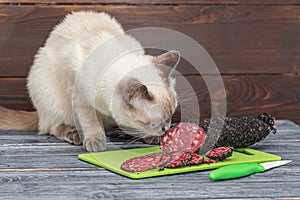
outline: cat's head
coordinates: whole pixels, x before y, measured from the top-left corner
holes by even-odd
[[[175,111],[178,104],[177,101],[177,96],[174,88],[175,86],[175,80],[171,75],[178,63],[180,58],[179,52],[175,51],[170,51],[159,56],[153,57],[148,56],[149,58],[150,66],[149,67],[154,69],[156,74],[156,78],[159,77],[159,83],[149,81],[153,77],[155,79],[154,74],[148,74],[144,71],[139,72],[139,77],[131,77],[124,80],[119,84],[119,88],[122,99],[120,109],[118,113],[122,115],[120,118],[123,124],[133,128],[141,130],[145,133],[144,137],[151,136],[161,136],[170,126],[171,122],[171,118]],[[145,81],[145,79],[149,80]]]

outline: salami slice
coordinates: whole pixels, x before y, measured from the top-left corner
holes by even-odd
[[[200,148],[201,148],[204,143],[206,136],[205,132],[202,128],[195,124],[189,123],[180,123],[175,126],[166,131],[166,132],[162,137],[161,139],[160,146],[163,151],[167,153],[178,152],[188,152],[192,153],[196,151]]]
[[[164,164],[164,166],[162,167],[169,168],[177,168],[182,167],[187,165],[192,158],[192,154],[188,152],[174,152],[170,154],[171,156],[171,161],[167,162],[169,163]]]
[[[199,155],[200,154],[192,153],[192,158],[188,163],[189,166],[202,164],[204,161],[204,157]]]
[[[208,158],[204,158],[203,161],[203,163],[207,163],[207,164],[211,163],[215,163],[218,161],[213,159]]]
[[[161,167],[162,166],[166,163],[167,163],[171,160],[171,156],[169,154],[163,153],[156,153],[154,154],[150,154],[143,156],[138,157],[130,159],[126,161],[121,165],[121,169],[126,171],[133,172],[140,172],[149,170]]]
[[[214,149],[213,149],[207,152],[206,155],[207,157],[218,161],[222,161],[231,156],[232,156],[233,148],[231,147],[219,147]]]

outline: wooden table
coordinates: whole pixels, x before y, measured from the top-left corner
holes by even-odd
[[[138,180],[132,180],[78,160],[77,154],[85,152],[78,146],[74,146],[57,140],[50,136],[39,136],[34,132],[8,131],[0,131],[0,199],[31,199],[57,199],[152,199],[244,199],[255,198],[259,199],[280,198],[300,198],[300,127],[291,121],[283,120],[277,120],[278,133],[270,135],[265,140],[251,147],[255,149],[279,155],[284,159],[292,159],[293,163],[259,174],[255,174],[239,179],[216,182],[209,180],[208,175],[210,171],[206,171]],[[139,142],[128,145],[123,141],[109,142],[108,149],[125,148],[132,148],[146,145]]]

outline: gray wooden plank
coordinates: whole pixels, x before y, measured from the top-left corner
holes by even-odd
[[[78,160],[76,155],[61,155],[57,156],[53,155],[54,156],[17,156],[5,157],[1,157],[0,166],[0,171],[18,171],[18,169],[37,169],[41,170],[46,169],[64,170],[69,169],[69,170],[73,169],[75,170],[79,168],[82,169],[89,169],[94,168],[92,169],[100,168]],[[280,156],[285,160],[293,160],[293,164],[298,165],[300,168],[299,152],[293,153],[290,152],[286,153],[276,153]],[[274,152],[269,152],[272,153]]]
[[[50,136],[40,136],[33,132],[10,132],[0,131],[0,199],[115,199],[228,199],[245,199],[254,198],[259,199],[282,198],[300,198],[300,161],[299,154],[300,140],[299,126],[291,121],[277,120],[278,133],[270,135],[263,141],[256,144],[252,148],[279,155],[284,159],[292,159],[293,163],[262,173],[253,175],[240,179],[218,182],[208,180],[209,171],[205,171],[169,176],[138,180],[134,180],[126,178],[89,164],[78,160],[76,156],[79,153],[84,153],[80,146],[74,146],[60,141]],[[109,149],[132,148],[148,145],[138,142],[129,145],[124,141],[108,142]]]
[[[7,146],[3,145],[0,145],[0,156],[4,157],[5,156],[11,157],[12,156],[24,156],[22,155],[31,156],[38,156],[43,155],[41,156],[62,155],[76,155],[80,153],[87,153],[81,146],[77,146],[66,143],[59,145],[43,145],[29,146],[31,145],[25,146],[17,146],[11,145]],[[255,144],[249,147],[255,149],[268,152],[280,153],[298,152],[299,150],[300,143],[296,141],[283,141],[279,140],[279,141],[274,140],[270,141],[265,140]],[[117,150],[135,148],[148,147],[154,145],[148,145],[140,142],[136,143],[128,144],[125,142],[111,142],[107,144],[108,150]]]
[[[81,161],[77,160],[77,153],[86,153],[79,147],[73,146],[61,146],[59,147],[53,146],[21,147],[10,147],[0,148],[1,155],[0,156],[0,172],[6,169],[12,171],[18,171],[18,169],[34,169],[43,170],[47,169],[64,170],[68,169],[69,170],[86,169],[88,170],[93,169],[97,170],[97,167]],[[278,155],[282,157],[282,159],[289,159],[293,160],[293,164],[300,166],[300,159],[299,155],[300,143],[296,142],[292,143],[291,142],[287,143],[261,143],[254,146],[251,148]]]
[[[14,131],[16,130],[6,131],[0,130],[0,145],[9,144],[29,144],[46,143],[44,144],[51,143],[64,143],[64,142],[59,140],[52,136],[48,135],[40,135],[36,132],[32,131]]]
[[[280,127],[284,127],[287,128],[287,127],[292,129],[295,128],[299,128],[300,126],[300,125],[290,120],[276,120],[276,124],[280,129]]]
[[[82,153],[89,153],[81,148],[83,147],[81,146],[77,146],[69,144],[65,143],[67,144],[61,145],[50,145],[46,146],[42,145],[30,146],[18,146],[18,147],[10,145],[8,146],[2,145],[4,146],[0,146],[0,156],[21,156],[19,155],[35,156],[44,155],[42,156],[55,155],[76,155]],[[115,143],[117,142],[111,143],[111,142],[107,144],[107,149],[110,150],[119,150],[123,149],[137,148],[153,146],[154,145],[149,145],[142,143],[127,144],[122,142],[123,143]]]
[[[18,146],[23,145],[30,145],[34,146],[39,145],[60,145],[66,143],[64,142],[59,140],[52,136],[46,135],[38,135],[37,132],[31,131],[6,131],[0,130],[0,146],[3,145],[7,146],[8,145],[12,145],[17,144]],[[268,140],[294,140],[299,139],[298,135],[300,134],[300,126],[289,120],[277,120],[276,122],[277,128],[278,130],[276,134],[271,134],[265,139]],[[125,141],[122,139],[111,138],[108,140],[115,141]]]
[[[18,146],[20,147],[12,146],[0,146],[0,156],[2,157],[9,156],[7,157],[14,156],[25,156],[23,155],[30,156],[37,156],[42,155],[40,156],[59,155],[76,155],[80,153],[88,153],[82,149],[81,146],[78,146],[67,144],[59,146],[52,145],[50,146]]]
[[[0,165],[0,169],[31,169],[44,168],[48,169],[55,168],[55,169],[60,168],[80,168],[93,167],[89,165],[85,163],[79,161],[75,155],[55,155],[49,156],[51,155],[42,156],[44,155],[36,156],[25,156],[27,155],[19,156],[15,156],[11,155],[13,156],[1,156]]]
[[[0,148],[0,172],[2,168],[3,169],[34,169],[39,168],[48,169],[55,168],[53,169],[64,168],[90,168],[94,166],[83,162],[77,159],[77,155],[80,153],[88,153],[83,150],[78,146],[72,146],[54,146],[46,147],[42,146],[38,147],[10,147]],[[114,145],[110,149],[119,150],[120,148]]]
[[[62,199],[96,199],[101,197],[123,199],[171,199],[175,198],[179,199],[188,198],[199,199],[230,198],[262,198],[279,197],[284,198],[299,197],[300,193],[299,189],[300,185],[300,168],[291,166],[282,166],[282,167],[258,174],[254,174],[244,178],[227,181],[218,182],[210,181],[208,177],[209,171],[205,171],[187,174],[182,174],[174,176],[157,177],[148,179],[134,180],[123,177],[103,170],[97,171],[78,171],[74,172],[70,171],[45,173],[45,172],[1,173],[0,174],[0,196],[13,199],[14,198],[30,199],[34,198],[39,199],[50,199],[56,196]],[[18,192],[12,193],[11,188]]]
[[[22,131],[10,132],[6,135],[2,130],[0,137],[1,138],[0,153],[0,169],[40,169],[76,169],[80,168],[89,169],[95,167],[77,160],[77,154],[81,153],[85,153],[80,146],[71,145],[60,141],[51,136],[42,135],[38,135],[34,132],[26,132]],[[298,162],[299,161],[298,156],[300,147],[300,143],[296,140],[299,139],[299,126],[289,121],[279,121],[278,126],[278,132],[274,135],[272,134],[267,137],[267,139],[250,147],[252,148],[282,156],[283,159],[291,159]],[[126,141],[108,142],[108,150],[113,150],[143,147],[147,147],[148,145],[138,142],[130,144]],[[32,139],[36,143],[29,143]],[[6,137],[7,140],[1,140]]]
[[[22,146],[20,145],[31,146],[40,145],[44,146],[49,144],[52,145],[62,145],[66,143],[66,142],[57,139],[53,136],[47,135],[41,135],[37,133],[39,132],[33,131],[29,131],[9,130],[10,131],[4,130],[0,130],[0,145],[8,146],[15,145]],[[122,142],[131,143],[132,141],[136,141],[135,143],[143,144],[138,140],[129,136],[122,137],[120,136],[116,136],[114,137],[107,137],[107,141],[110,142],[117,142],[115,143]]]
[[[28,146],[0,146],[0,157],[22,156],[26,155],[27,156],[40,156],[67,155],[71,155],[75,156],[81,153],[87,153],[81,146],[77,146],[65,143],[67,144],[56,146],[57,145],[42,146],[44,145]],[[268,141],[263,141],[249,147],[251,148],[271,153],[283,153],[298,152],[300,144],[299,142],[294,142],[290,141],[286,142],[279,141],[266,142]],[[141,143],[136,143],[128,145],[125,143],[108,143],[108,150],[116,150],[134,148],[146,147],[151,146]]]

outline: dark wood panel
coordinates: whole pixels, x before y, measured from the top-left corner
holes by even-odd
[[[33,110],[33,108],[26,87],[26,79],[24,78],[1,78],[0,81],[0,105],[3,106],[10,108],[23,110]]]
[[[267,103],[274,102],[283,102],[296,101],[300,100],[300,75],[223,75],[222,78],[223,79],[226,93],[226,97],[227,101],[231,102],[257,102],[262,101]],[[224,99],[222,95],[222,88],[218,87],[219,83],[217,83],[220,77],[218,76],[186,76],[185,78],[189,81],[197,95],[199,101],[211,101],[210,94],[213,100],[214,99],[218,101],[223,101]],[[183,92],[187,95],[191,92],[184,87],[179,86],[178,87],[178,91]],[[208,91],[207,87],[212,88]],[[202,79],[205,78],[206,82]],[[209,84],[209,86],[205,85]]]
[[[261,73],[292,73],[299,72],[300,44],[299,32],[300,28],[299,13],[299,6],[201,6],[181,6],[173,5],[157,6],[153,5],[135,6],[120,5],[66,6],[23,6],[1,5],[0,10],[0,76],[21,77],[26,75],[31,64],[33,56],[37,50],[44,42],[52,28],[62,19],[64,15],[74,10],[90,10],[105,11],[112,14],[124,25],[125,29],[150,26],[168,28],[182,32],[199,42],[210,53],[222,74]],[[185,74],[196,74],[195,70],[187,65],[181,65],[178,70]],[[178,50],[182,49],[179,44]]]
[[[0,3],[13,3],[34,4],[32,3],[39,4],[74,4],[72,3],[81,4],[155,4],[162,5],[166,4],[168,5],[173,4],[171,5],[186,4],[197,5],[201,4],[214,5],[218,4],[231,5],[231,4],[236,5],[242,4],[243,5],[283,5],[281,4],[288,5],[298,5],[300,1],[296,0],[250,0],[252,1],[246,0],[213,0],[215,1],[207,0],[150,0],[152,1],[146,0],[132,0],[128,1],[124,0],[53,0],[55,1],[49,0],[16,0],[18,1],[10,0],[0,0]]]
[[[196,94],[200,108],[201,117],[207,117],[212,114],[212,110],[215,115],[222,115],[224,106],[226,109],[227,116],[257,115],[258,113],[267,112],[281,119],[289,119],[294,120],[299,123],[300,117],[300,76],[280,75],[241,75],[239,76],[222,76],[225,88],[226,98],[224,98],[223,88],[219,86],[218,80],[216,76],[202,76],[206,79],[205,83],[201,77],[197,76],[190,76],[186,77],[192,86]],[[194,93],[185,86],[178,85],[178,90],[179,97],[183,96],[184,102],[193,98]],[[192,101],[185,102],[185,111],[191,115],[197,116]],[[178,119],[178,113],[175,118]]]
[[[240,76],[223,76],[226,94],[227,112],[227,116],[255,115],[262,112],[268,112],[281,119],[291,119],[300,124],[300,76],[296,75],[266,75],[256,76],[242,75]],[[209,93],[205,81],[199,76],[186,76],[187,79],[194,89],[187,89],[187,87],[178,85],[177,89],[181,102],[185,102],[183,108],[192,114],[195,114],[190,100],[195,90],[195,95],[199,104],[201,117],[205,117],[210,116],[212,107],[214,104],[215,112],[216,114],[220,113],[225,101],[224,97],[222,94],[222,88],[213,88],[214,86],[209,85],[213,92]],[[26,92],[24,78],[2,78],[0,81],[0,105],[16,109],[33,110]],[[205,79],[213,83],[216,77],[217,76],[204,76]],[[177,119],[181,116],[177,113],[175,119]],[[211,99],[216,100],[211,103]]]

